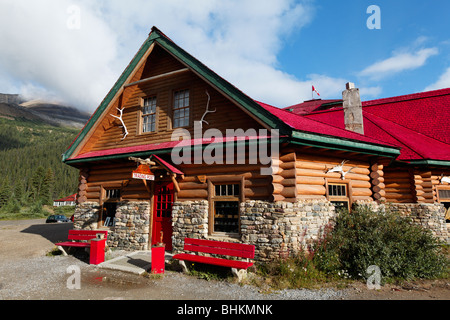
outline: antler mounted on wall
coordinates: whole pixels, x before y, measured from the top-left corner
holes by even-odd
[[[440,181],[441,185],[442,184],[445,182],[450,184],[450,176],[444,176],[444,174],[441,174]]]
[[[209,95],[208,91],[206,91],[207,97],[208,95],[208,100],[206,110],[202,117],[200,121],[200,125],[202,129],[202,126],[203,122],[207,124],[208,126],[209,124],[205,119],[204,121],[205,116],[209,113],[215,113],[216,111],[216,109],[212,110],[209,110],[210,99],[210,95]]]
[[[123,112],[124,108],[120,109],[118,108],[116,109],[120,112],[120,116],[116,116],[111,114],[111,116],[117,119],[121,122],[122,126],[122,127],[124,130],[124,135],[122,139],[120,140],[124,140],[127,136],[129,134],[127,130],[127,128],[123,120]]]
[[[326,169],[326,173],[331,172],[336,172],[341,173],[341,179],[344,180],[346,175],[347,174],[351,172],[352,170],[356,168],[357,167],[353,167],[348,170],[349,171],[344,171],[343,168],[344,164],[349,161],[347,160],[345,160],[340,163],[342,164],[337,165],[334,167],[330,169]]]

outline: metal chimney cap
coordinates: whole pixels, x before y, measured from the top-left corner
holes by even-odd
[[[348,82],[346,85],[346,89],[349,90],[350,89],[354,89],[355,88],[355,84],[351,82]]]

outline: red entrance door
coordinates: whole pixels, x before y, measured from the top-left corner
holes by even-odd
[[[153,213],[154,217],[153,224],[152,245],[159,243],[161,238],[161,231],[163,234],[163,242],[165,245],[166,250],[171,251],[172,249],[172,208],[173,202],[174,186],[172,182],[168,182],[166,183],[161,183],[155,184],[154,203]]]

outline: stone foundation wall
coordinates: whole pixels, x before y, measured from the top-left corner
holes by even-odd
[[[79,229],[94,230],[98,229],[98,223],[99,217],[100,207],[99,203],[95,202],[83,202],[85,203],[78,204],[75,209],[74,216],[74,229],[79,230]]]
[[[148,246],[150,233],[150,216],[151,210],[150,202],[119,202],[117,205],[115,225],[109,228],[107,245],[112,248],[117,248],[127,250],[149,250]],[[98,229],[98,225],[100,206],[98,202],[85,202],[76,206],[74,218],[74,229],[81,229],[94,230]]]
[[[306,249],[311,242],[319,237],[327,224],[332,223],[335,213],[335,208],[330,202],[322,200],[305,200],[295,203],[281,202],[271,203],[263,201],[248,201],[241,204],[241,238],[242,242],[252,244],[256,246],[255,260],[262,261],[269,261],[285,257],[294,254],[299,251]]]
[[[172,211],[172,222],[173,226],[172,239],[172,244],[174,252],[179,252],[183,250],[184,242],[184,238],[206,239],[208,235],[208,201],[189,201],[185,202],[177,202],[173,204]]]
[[[179,252],[183,250],[184,238],[191,238],[221,240],[239,242],[256,245],[255,260],[263,262],[281,258],[295,253],[306,248],[310,243],[319,237],[326,226],[333,223],[335,212],[334,206],[326,200],[304,200],[296,203],[257,201],[252,201],[241,202],[240,211],[240,219],[241,233],[239,238],[230,238],[220,239],[208,235],[208,216],[209,208],[208,201],[191,201],[174,203],[172,212],[173,234],[172,238],[173,252]],[[115,226],[110,228],[108,239],[108,246],[128,250],[149,250],[149,239],[151,235],[150,224],[151,207],[150,202],[119,202],[117,208]],[[355,205],[369,205],[375,211],[388,209],[397,211],[412,218],[414,222],[431,230],[434,235],[443,242],[450,243],[450,233],[444,220],[445,212],[443,205],[437,204],[378,204],[374,202],[359,202]],[[98,228],[98,221],[100,206],[95,202],[86,202],[77,206],[75,211],[74,228],[94,230]]]
[[[208,201],[179,202],[174,204],[172,216],[173,222],[173,235],[172,244],[175,252],[183,251],[184,238],[210,239],[239,242],[256,245],[255,260],[260,261],[267,261],[279,258],[290,253],[294,253],[303,248],[319,235],[321,231],[334,215],[334,206],[327,201],[311,200],[295,203],[280,202],[274,203],[263,201],[248,201],[241,203],[240,212],[241,235],[239,239],[229,238],[218,238],[214,236],[208,236]]]
[[[150,226],[150,220],[151,208],[150,201],[144,201],[142,202],[122,202],[118,203],[116,214],[116,221],[114,226],[110,228],[111,231],[108,236],[108,246],[116,248],[126,250],[138,251],[139,250],[149,250]]]
[[[437,204],[439,203],[431,204],[423,204],[409,203],[405,204],[397,203],[389,203],[386,208],[390,208],[407,216],[411,217],[414,222],[430,230],[437,239],[445,243],[450,244],[450,235],[445,219],[445,208],[443,204]]]

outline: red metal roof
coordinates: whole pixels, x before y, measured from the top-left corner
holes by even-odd
[[[215,137],[210,139],[187,139],[180,141],[172,141],[160,143],[118,148],[96,151],[94,151],[78,155],[79,156],[69,159],[72,160],[76,160],[110,156],[125,155],[134,153],[145,152],[149,153],[158,151],[163,150],[171,149],[177,147],[186,147],[214,143],[220,143],[238,141],[252,140],[259,139],[266,139],[271,137],[269,136],[260,135],[258,136],[228,137],[219,138]],[[163,159],[158,158],[159,160],[164,161]],[[172,172],[176,173],[175,171]]]
[[[344,129],[338,126],[331,125],[325,122],[317,121],[308,117],[303,116],[281,109],[269,105],[261,102],[258,102],[261,106],[267,110],[294,129],[301,131],[342,138],[375,144],[394,146],[388,142],[350,131]]]
[[[450,88],[445,89],[363,102],[364,135],[368,137],[401,147],[401,155],[397,158],[401,160],[435,160],[450,161],[450,126],[448,119],[450,112]],[[343,111],[341,107],[335,109],[310,113],[303,117],[340,128],[345,128]]]
[[[156,159],[159,163],[166,167],[167,169],[173,173],[174,173],[178,174],[183,175],[184,173],[169,163],[165,161],[156,155],[152,155],[152,157]]]
[[[72,194],[74,195],[71,195],[67,197],[61,199],[55,200],[53,201],[56,202],[75,202],[76,200],[77,194]]]
[[[290,111],[291,109],[293,113],[301,115],[307,114],[318,110],[322,110],[327,104],[332,104],[340,102],[342,102],[342,100],[335,99],[329,100],[316,99],[312,100],[309,100],[299,104],[293,105],[282,109]]]

